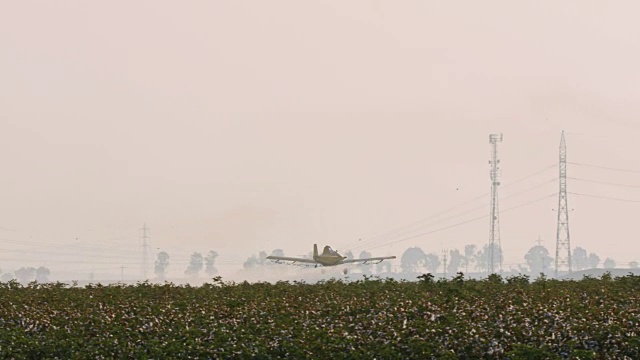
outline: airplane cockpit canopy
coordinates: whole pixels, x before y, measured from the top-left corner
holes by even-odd
[[[337,251],[333,250],[330,246],[325,246],[323,250],[323,254],[332,255],[338,255]]]

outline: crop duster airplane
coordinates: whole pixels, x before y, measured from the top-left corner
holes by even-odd
[[[329,246],[325,246],[322,253],[319,255],[317,244],[314,244],[313,259],[275,256],[269,256],[265,259],[275,260],[277,262],[286,261],[290,261],[293,263],[304,263],[315,264],[316,268],[318,265],[327,266],[333,266],[354,263],[367,263],[371,262],[378,263],[384,260],[397,258],[395,256],[354,259],[348,259],[340,254]]]

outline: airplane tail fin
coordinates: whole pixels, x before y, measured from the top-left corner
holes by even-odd
[[[314,261],[318,256],[318,249],[317,244],[314,244],[313,257]]]

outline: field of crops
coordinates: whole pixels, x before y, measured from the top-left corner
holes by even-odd
[[[60,359],[89,358],[119,359],[128,358],[321,358],[404,359],[446,358],[547,359],[561,358],[584,359],[640,359],[640,277],[628,276],[614,279],[606,275],[599,279],[590,278],[579,281],[558,281],[539,279],[530,283],[524,276],[504,280],[496,276],[483,280],[465,280],[459,275],[456,279],[436,281],[427,275],[411,283],[365,278],[359,281],[345,282],[330,280],[314,284],[295,282],[240,284],[227,283],[217,279],[200,287],[148,284],[108,286],[69,287],[62,284],[33,284],[24,288],[15,282],[0,284],[0,358]]]

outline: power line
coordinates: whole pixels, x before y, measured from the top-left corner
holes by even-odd
[[[111,264],[116,264],[121,265],[119,264],[132,265],[139,265],[139,262],[134,263],[116,262],[118,261],[110,262],[104,262],[89,260],[47,260],[42,262],[51,263],[59,264],[57,263],[70,264],[102,264],[106,265]],[[11,262],[15,262],[18,260],[12,259],[1,258],[0,260],[3,261]]]
[[[548,166],[544,168],[526,176],[519,179],[506,184],[502,185],[502,188],[508,187],[537,175],[545,172],[557,166],[557,162],[553,164]]]
[[[51,251],[44,251],[28,249],[27,250],[17,249],[0,249],[3,253],[10,253],[27,254],[34,255],[59,256],[71,256],[87,258],[109,258],[122,259],[138,257],[133,254],[125,255],[96,254],[88,255],[77,254],[63,253]]]
[[[415,238],[423,236],[432,234],[438,232],[463,225],[483,219],[487,218],[490,215],[484,215],[475,218],[440,228],[427,232],[419,234],[414,235],[391,242],[379,245],[369,248],[373,249],[394,244]],[[557,194],[552,194],[530,201],[526,203],[511,207],[501,211],[503,213],[536,203],[545,199],[555,196]]]
[[[56,248],[70,248],[74,250],[77,250],[93,252],[110,252],[127,254],[131,254],[131,252],[126,250],[107,249],[103,248],[94,247],[88,248],[72,244],[47,244],[27,241],[0,239],[0,242],[35,246],[39,247]],[[28,251],[28,248],[23,250]]]
[[[419,227],[406,229],[405,231],[400,232],[393,234],[395,236],[378,239],[374,239],[377,241],[371,242],[371,241],[367,244],[359,244],[352,248],[351,251],[358,250],[363,248],[367,248],[373,244],[378,243],[381,241],[389,240],[406,235],[419,230],[430,227],[449,220],[454,219],[467,214],[475,212],[482,209],[485,209],[487,205],[484,204],[479,206],[457,214],[437,220]]]
[[[486,197],[491,194],[488,192],[464,202],[424,218],[381,234],[363,240],[355,241],[343,247],[355,249],[366,247],[366,244],[380,240],[388,239],[392,235],[398,235],[398,233],[406,234],[407,230],[428,221],[441,216],[464,206]],[[514,185],[528,179],[545,172],[557,166],[557,164],[551,164],[528,175],[503,185],[500,185],[504,188]],[[517,195],[511,195],[502,198],[503,200],[512,196],[518,196]],[[520,194],[529,190],[524,191],[517,194]],[[550,181],[555,181],[555,179],[551,179]],[[483,209],[486,205],[482,205]],[[416,230],[412,230],[408,232],[415,231]],[[421,226],[416,229],[422,228]]]
[[[613,171],[625,172],[632,173],[636,173],[640,174],[640,171],[636,170],[619,168],[615,168],[602,166],[586,164],[571,162],[567,162],[567,164],[586,167],[595,168]]]
[[[422,226],[412,228],[408,228],[403,231],[398,231],[390,236],[377,239],[373,238],[356,246],[351,248],[352,251],[362,249],[385,240],[389,240],[412,233],[413,232],[445,222],[449,220],[458,218],[464,215],[478,211],[486,208],[487,204],[486,203],[481,205],[459,213],[443,218],[435,220]],[[557,178],[554,178],[530,187],[518,192],[502,197],[503,201],[510,198],[516,197],[523,194],[541,187],[557,180]]]
[[[355,249],[362,247],[367,243],[377,240],[383,240],[388,237],[392,235],[396,235],[399,233],[407,230],[428,221],[439,217],[452,211],[467,205],[483,198],[489,195],[489,193],[486,193],[479,196],[473,198],[462,203],[439,212],[406,225],[397,228],[387,232],[366,239],[360,243],[354,242],[348,245],[356,244]],[[351,246],[345,246],[345,248],[351,248]],[[483,208],[485,205],[482,205]]]
[[[595,195],[585,194],[580,193],[568,192],[568,193],[573,195],[587,197],[603,199],[618,201],[625,202],[635,203],[639,203],[640,201],[640,200],[635,200],[618,198]]]
[[[56,260],[49,259],[41,262],[49,264],[78,264],[101,265],[113,265],[117,267],[124,265],[139,266],[139,262],[137,259],[135,262],[125,261],[108,261],[82,260],[64,260],[60,259]],[[218,262],[216,261],[214,265],[217,266],[224,266],[241,265],[245,262],[228,262],[224,261]],[[177,266],[184,266],[189,265],[190,261],[172,261],[170,265]],[[26,262],[23,260],[18,260],[6,258],[0,258],[0,261],[7,262]],[[31,262],[37,261],[39,260],[31,260]],[[84,268],[87,269],[92,269],[90,268]]]
[[[46,250],[30,249],[12,249],[0,248],[3,253],[12,253],[47,256],[61,256],[80,257],[86,259],[95,258],[101,260],[106,259],[130,260],[135,258],[139,260],[139,256],[129,251],[123,251],[125,255],[119,255],[98,253],[94,254],[83,254],[64,252]],[[190,257],[188,255],[180,256],[174,254],[172,258],[177,259],[186,258]],[[223,260],[220,263],[227,261],[241,262],[238,258]],[[176,259],[171,262],[176,263]],[[12,261],[21,261],[19,260],[9,260]],[[60,262],[65,262],[65,260],[61,260]],[[189,261],[185,260],[185,264]]]
[[[554,178],[548,180],[544,182],[532,186],[521,191],[520,192],[508,195],[501,198],[503,200],[521,195],[532,190],[539,188],[547,184],[557,181],[559,179],[554,177]]]
[[[616,183],[607,182],[594,180],[585,179],[572,177],[567,177],[567,179],[571,179],[573,180],[586,182],[602,184],[607,185],[620,187],[635,188],[640,188],[640,185],[632,185]]]

